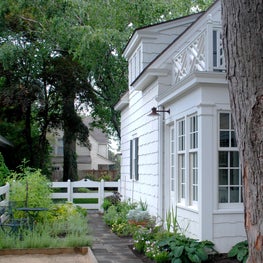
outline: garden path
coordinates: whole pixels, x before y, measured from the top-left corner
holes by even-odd
[[[104,222],[101,214],[96,211],[88,210],[88,223],[90,235],[93,237],[92,251],[98,262],[99,263],[142,263],[142,261],[137,257],[133,253],[128,246],[132,244],[132,238],[127,238],[119,237],[113,233],[109,229]]]

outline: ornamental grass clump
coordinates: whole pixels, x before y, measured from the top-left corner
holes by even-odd
[[[148,211],[141,210],[140,208],[136,208],[138,209],[133,209],[128,212],[127,217],[129,223],[132,224],[138,225],[142,225],[146,226],[148,224],[151,219],[151,217]]]

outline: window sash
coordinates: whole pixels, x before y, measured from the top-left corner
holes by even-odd
[[[196,152],[191,152],[189,156],[190,167],[190,171],[191,187],[191,200],[192,204],[198,201],[198,153]]]
[[[185,120],[182,120],[178,121],[178,151],[184,151],[185,149]]]
[[[186,181],[185,158],[185,154],[179,154],[178,157],[178,166],[179,184],[179,199],[181,202],[185,200],[186,196]]]
[[[170,130],[170,189],[173,193],[175,190],[175,144],[174,135],[175,137],[174,131],[174,127],[171,127]]]
[[[139,158],[139,138],[134,138],[136,139],[130,140],[130,179],[140,180],[139,179],[139,164],[138,166]]]
[[[237,148],[231,113],[227,112],[219,112],[219,139],[218,162],[218,201],[220,204],[241,203],[243,202],[242,197],[242,181],[238,149]]]
[[[198,148],[198,120],[197,116],[193,116],[189,118],[190,126],[190,149],[194,149]]]

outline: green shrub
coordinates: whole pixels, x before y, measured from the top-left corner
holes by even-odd
[[[133,232],[134,233],[136,226],[132,225],[131,225],[128,223],[124,221],[125,222],[117,223],[113,223],[112,227],[111,228],[113,232],[119,236],[123,237],[126,236],[132,236]]]
[[[153,260],[158,263],[170,262],[170,259],[168,251],[164,250],[163,249],[162,251],[158,245],[157,241],[153,240],[149,241],[146,241],[145,244],[145,255],[149,258]]]
[[[87,215],[87,210],[76,205],[72,203],[68,202],[67,202],[65,203],[64,203],[53,205],[52,210],[51,208],[49,216],[51,222],[52,221],[66,220],[73,216],[73,217],[78,216],[80,217],[80,215],[85,218]]]
[[[109,210],[105,211],[103,218],[106,224],[110,226],[111,227],[115,222],[115,224],[126,223],[128,222],[127,217],[128,211],[134,208],[135,208],[136,205],[131,203],[128,201],[122,201],[124,202],[119,202],[115,205],[111,205],[108,209]]]
[[[5,164],[4,159],[0,151],[0,186],[6,185],[5,184],[7,180],[7,178],[10,174],[10,172],[8,168]]]
[[[111,205],[115,205],[115,206],[119,203],[121,202],[121,197],[120,193],[116,191],[117,192],[112,193],[114,194],[105,198],[104,199],[102,206],[102,207],[104,210],[105,211],[109,210],[108,209]]]
[[[247,261],[248,256],[249,252],[248,248],[248,244],[247,240],[240,242],[233,246],[229,252],[228,255],[228,257],[233,257],[237,258],[237,260],[243,263],[246,263]]]
[[[154,240],[154,236],[155,232],[151,229],[140,227],[134,232],[133,236],[134,244],[135,249],[141,253],[145,253],[146,249],[146,242],[149,241]]]
[[[50,182],[44,175],[42,175],[40,169],[35,169],[28,167],[23,166],[20,172],[11,172],[9,177],[10,189],[10,201],[24,202],[24,206],[33,207],[38,207],[51,208],[53,204],[51,197],[52,190]],[[47,213],[38,213],[35,219],[38,221],[40,221],[47,216]]]

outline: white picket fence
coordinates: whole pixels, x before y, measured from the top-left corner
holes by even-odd
[[[55,191],[51,194],[51,198],[55,200],[61,199],[61,200],[70,202],[74,203],[74,199],[89,199],[93,198],[99,200],[95,203],[89,203],[77,204],[80,206],[87,209],[103,211],[102,206],[103,201],[105,197],[112,195],[116,191],[120,192],[120,180],[116,181],[112,181],[110,182],[102,180],[100,182],[92,181],[86,179],[82,179],[84,180],[71,182],[69,179],[67,182],[52,182],[51,186]],[[4,186],[0,187],[0,205],[4,205],[9,198],[9,183]]]
[[[98,199],[98,203],[78,204],[80,206],[87,209],[94,209],[98,210],[103,211],[101,206],[105,197],[112,195],[115,190],[116,191],[120,192],[120,180],[116,181],[112,181],[110,182],[102,180],[99,182],[83,179],[84,180],[71,182],[69,179],[67,182],[52,182],[52,188],[64,189],[64,192],[56,192],[52,193],[52,199],[65,199],[69,202],[73,202],[74,204],[74,199],[78,198],[79,199],[88,199],[93,198]],[[107,188],[114,189],[114,191],[109,191]]]

